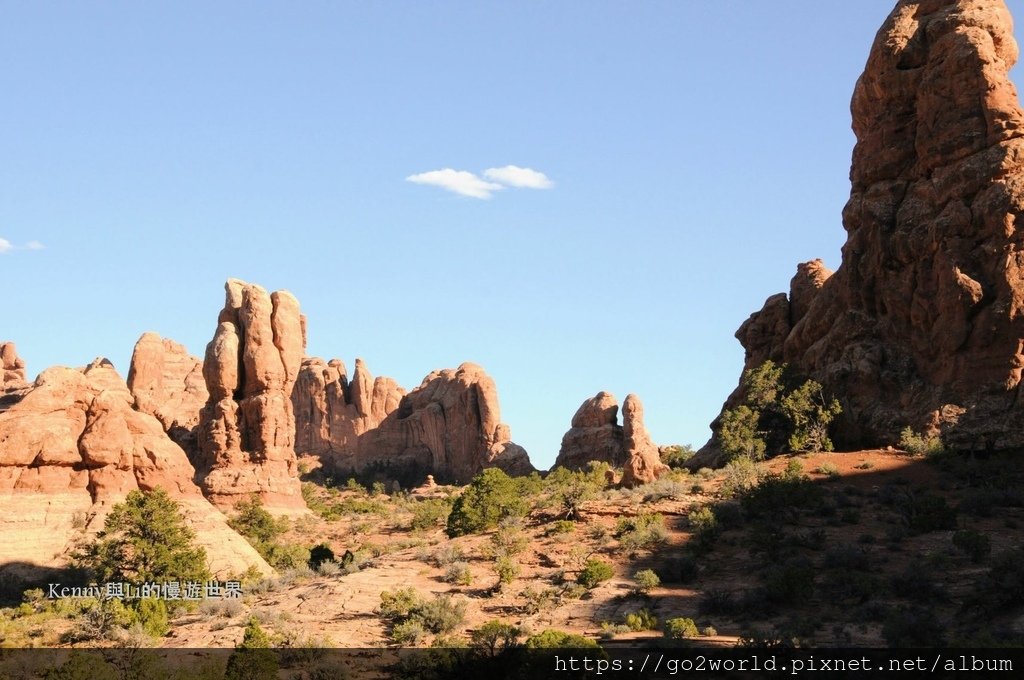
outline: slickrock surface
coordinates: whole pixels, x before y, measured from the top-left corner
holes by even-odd
[[[534,470],[524,449],[511,442],[509,427],[501,423],[495,383],[480,366],[466,362],[457,369],[438,370],[427,376],[419,387],[406,394],[391,378],[374,378],[359,358],[349,383],[344,366],[338,359],[325,364],[320,358],[305,361],[292,399],[298,422],[297,452],[318,454],[325,463],[339,471],[362,472],[375,469],[411,485],[421,484],[429,473],[444,482],[465,483],[486,467],[498,466],[510,474],[528,474]]]
[[[624,446],[623,429],[618,423],[618,402],[612,394],[603,391],[583,402],[572,419],[571,428],[564,435],[555,465],[574,470],[585,469],[590,461],[603,461],[614,467],[619,467],[625,464],[627,458]]]
[[[893,445],[904,427],[941,433],[946,445],[964,449],[1012,449],[1024,446],[1024,411],[1017,399],[1024,361],[1024,232],[1017,221],[1024,210],[1024,116],[1007,73],[1019,57],[1010,15],[1002,0],[901,0],[878,33],[852,100],[853,128],[857,137],[851,172],[852,193],[842,216],[847,235],[841,265],[831,277],[820,262],[801,264],[788,297],[775,295],[737,331],[750,369],[768,358],[789,363],[799,374],[816,379],[841,400],[843,409],[834,437],[841,448]],[[702,465],[720,461],[714,436],[691,464]],[[733,406],[743,397],[738,388],[725,405]]]
[[[213,569],[220,574],[240,573],[252,564],[266,573],[272,571],[252,547],[227,526],[224,516],[206,501],[193,481],[194,471],[183,450],[170,440],[157,419],[133,409],[134,398],[109,361],[98,359],[83,370],[55,367],[44,371],[24,398],[0,414],[0,567],[15,562],[38,566],[53,566],[62,563],[73,543],[85,533],[99,530],[108,511],[132,490],[163,488],[180,503],[201,544],[205,547]]]
[[[199,423],[199,413],[209,398],[202,371],[202,361],[188,353],[183,346],[170,339],[165,339],[154,333],[145,333],[135,345],[128,376],[127,384],[135,400],[135,408],[156,417],[170,437],[194,459],[198,449],[195,431]]]
[[[201,483],[207,496],[220,507],[229,508],[250,495],[257,494],[269,509],[281,512],[304,510],[294,450],[295,424],[290,397],[301,367],[305,340],[305,323],[300,314],[298,301],[285,290],[271,294],[259,286],[232,279],[226,283],[226,300],[214,338],[207,347],[203,373],[209,398],[201,413],[197,435],[201,457]]]

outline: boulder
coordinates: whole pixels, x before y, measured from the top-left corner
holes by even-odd
[[[643,422],[643,407],[639,398],[634,394],[628,394],[623,404],[623,436],[625,453],[627,457],[621,481],[622,486],[630,488],[655,481],[659,477],[669,472],[670,468],[661,462],[659,449],[652,441]]]
[[[571,427],[564,435],[555,465],[574,470],[583,470],[592,461],[606,462],[613,467],[622,467],[627,459],[623,435],[623,428],[618,423],[618,402],[612,394],[602,391],[593,397],[584,401],[572,418]]]

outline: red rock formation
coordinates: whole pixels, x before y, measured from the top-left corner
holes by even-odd
[[[339,471],[361,473],[375,470],[409,484],[420,484],[429,473],[444,481],[465,483],[486,467],[498,466],[510,474],[527,474],[534,470],[525,451],[510,441],[509,426],[501,424],[495,383],[480,367],[466,362],[460,368],[431,372],[419,387],[407,394],[390,378],[373,378],[362,361],[357,359],[351,382],[347,382],[343,363],[334,359],[328,365],[319,359],[306,360],[292,398],[298,425],[297,452],[318,454],[327,465]]]
[[[139,340],[134,348],[127,384],[134,398],[136,409],[154,416],[159,420],[169,436],[194,459],[198,449],[195,432],[199,422],[199,412],[210,398],[203,378],[202,363],[198,358],[191,356],[183,346],[169,339],[163,339],[155,333],[146,333]]]
[[[831,278],[818,263],[803,264],[788,301],[776,295],[738,331],[749,368],[768,358],[788,362],[798,373],[815,379],[840,398],[844,409],[834,438],[841,447],[895,444],[903,427],[940,431],[947,445],[960,448],[1016,449],[1024,445],[1024,413],[1018,400],[1024,354],[1024,229],[1016,222],[1024,210],[1024,116],[1007,73],[1018,57],[1009,11],[1001,0],[900,0],[878,34],[851,103],[857,143],[853,155],[851,196],[842,216],[848,234],[841,265]],[[717,457],[714,437],[693,463],[706,465]],[[741,396],[739,388],[725,405],[735,404]]]
[[[643,406],[636,394],[628,394],[623,404],[623,430],[624,446],[627,457],[621,482],[622,486],[629,488],[652,482],[669,471],[669,467],[661,462],[658,448],[651,440],[643,421]]]
[[[623,437],[623,428],[618,423],[618,405],[614,395],[603,391],[583,402],[573,417],[571,423],[571,429],[565,433],[555,465],[574,470],[584,470],[590,461],[603,461],[614,467],[621,467],[627,460]]]
[[[15,344],[11,342],[2,342],[0,346],[0,391],[10,391],[24,389],[28,384],[25,379],[25,363],[17,354]]]
[[[294,451],[295,424],[290,397],[301,367],[305,334],[298,302],[290,293],[281,290],[270,295],[261,287],[232,279],[226,283],[226,304],[220,314],[218,328],[207,348],[203,371],[209,398],[200,415],[198,441],[203,460],[201,470],[203,488],[209,498],[221,507],[231,507],[240,500],[254,494],[259,495],[269,509],[283,511],[304,509]]]
[[[83,370],[55,367],[44,371],[22,400],[0,413],[0,557],[43,566],[60,564],[82,531],[98,531],[108,510],[133,490],[163,488],[179,502],[207,552],[214,570],[220,574],[239,573],[251,565],[270,573],[269,567],[244,540],[227,527],[224,516],[206,501],[193,481],[194,471],[183,451],[169,438],[156,418],[132,409],[134,400],[126,385],[108,361],[99,359]]]
[[[635,394],[628,394],[623,404],[623,425],[617,423],[618,405],[614,396],[607,392],[601,391],[594,397],[584,401],[572,419],[571,428],[563,437],[561,449],[554,466],[577,470],[586,469],[591,461],[605,462],[614,467],[623,467],[622,486],[632,487],[652,481],[670,470],[661,461],[658,447],[652,442],[643,422],[643,405]]]

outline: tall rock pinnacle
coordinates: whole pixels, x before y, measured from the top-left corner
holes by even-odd
[[[746,351],[746,369],[769,359],[785,362],[798,374],[818,380],[841,400],[844,409],[835,434],[841,448],[896,443],[904,426],[941,433],[946,444],[957,448],[1009,449],[1024,446],[1024,405],[1017,401],[1024,359],[1024,223],[1017,224],[1024,211],[1024,116],[1008,72],[1019,56],[1009,12],[1003,0],[900,0],[878,33],[852,99],[853,128],[857,137],[851,172],[851,194],[842,216],[847,235],[841,265],[831,277],[820,262],[801,264],[788,297],[773,295],[736,333]],[[718,455],[715,436],[694,463],[712,462]],[[740,386],[725,405],[733,406],[743,397]]]

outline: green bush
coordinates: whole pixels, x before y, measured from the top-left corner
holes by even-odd
[[[472,582],[472,574],[468,564],[464,562],[455,562],[447,566],[443,579],[445,581],[452,584],[464,586],[469,586]]]
[[[658,626],[658,620],[645,608],[637,612],[631,613],[626,615],[624,621],[626,626],[632,631],[637,632],[648,630],[656,630]]]
[[[494,656],[502,651],[514,648],[523,633],[522,629],[511,624],[496,620],[491,620],[481,626],[470,634],[471,646],[484,651],[490,656]]]
[[[756,486],[759,476],[757,466],[751,458],[744,456],[731,460],[723,469],[723,479],[721,487],[722,494],[726,497],[732,497],[743,493]]]
[[[664,631],[665,637],[673,639],[680,639],[692,637],[697,637],[699,633],[697,626],[694,621],[690,618],[679,617],[670,619],[666,621]]]
[[[595,641],[580,635],[552,629],[547,629],[540,633],[529,637],[524,644],[527,649],[600,649],[599,645]]]
[[[747,405],[741,405],[736,408],[727,410],[722,413],[718,432],[720,445],[730,461],[744,457],[754,461],[763,459],[766,455],[767,445],[759,429],[760,413]]]
[[[619,540],[620,546],[623,550],[631,554],[646,549],[650,549],[667,541],[667,535],[663,516],[658,513],[641,513],[633,517],[621,518],[617,521],[614,536]]]
[[[570,533],[574,531],[576,527],[576,523],[569,520],[557,520],[548,526],[545,531],[545,536],[550,536]]]
[[[691,445],[673,445],[661,448],[659,451],[660,457],[662,463],[673,468],[682,468],[685,464],[695,453]]]
[[[498,577],[500,585],[504,585],[512,582],[517,578],[520,572],[520,568],[518,562],[511,557],[507,556],[502,556],[497,559],[494,565],[495,572]]]
[[[396,644],[412,646],[420,643],[425,636],[426,632],[421,622],[417,620],[408,620],[395,624],[391,629],[390,634],[391,638]]]
[[[911,495],[906,498],[900,509],[911,531],[919,534],[935,531],[955,529],[957,525],[957,513],[955,509],[949,506],[943,497],[925,494],[919,496]]]
[[[149,635],[156,638],[161,638],[169,632],[169,619],[167,606],[164,600],[153,598],[146,598],[138,601],[134,613],[134,621],[141,625],[142,629]]]
[[[450,537],[454,537],[483,531],[496,527],[501,519],[508,517],[522,517],[528,512],[527,504],[519,494],[516,482],[499,468],[488,468],[474,478],[466,489],[456,500],[447,521],[447,532]]]
[[[587,560],[583,569],[577,577],[577,582],[588,589],[593,589],[602,582],[612,578],[614,571],[612,565],[596,558],[592,558]]]
[[[642,593],[647,593],[661,584],[661,580],[655,572],[650,569],[645,569],[636,572],[633,577],[636,584],[636,591]]]
[[[605,466],[592,466],[589,471],[571,471],[563,467],[557,467],[544,479],[544,486],[552,501],[558,507],[562,518],[566,520],[575,521],[579,520],[583,504],[592,499],[603,489],[605,484],[604,470],[609,469]]]
[[[970,557],[973,562],[978,563],[983,561],[991,552],[991,541],[988,536],[974,529],[964,529],[955,532],[952,537],[952,542],[956,548]]]
[[[714,513],[709,507],[705,506],[690,512],[687,517],[698,543],[703,548],[711,547],[718,535],[720,530],[718,522]]]
[[[909,425],[901,431],[899,444],[900,448],[909,453],[916,455],[924,455],[928,456],[940,454],[944,452],[944,446],[940,436],[919,434],[913,430]]]
[[[410,527],[414,530],[427,530],[446,525],[451,508],[451,504],[445,499],[435,499],[417,501],[413,507],[413,516]]]
[[[791,422],[793,429],[788,441],[788,446],[792,451],[809,452],[833,451],[833,444],[828,435],[829,424],[843,411],[837,399],[826,399],[821,385],[813,380],[809,380],[782,398],[781,408]]]
[[[380,594],[381,604],[378,611],[382,617],[388,619],[402,619],[410,616],[422,603],[422,599],[413,587],[385,591]]]
[[[421,622],[426,629],[435,634],[441,634],[453,632],[465,621],[465,613],[467,606],[466,601],[457,601],[449,594],[439,594],[432,599],[422,603],[413,611],[413,617]]]

